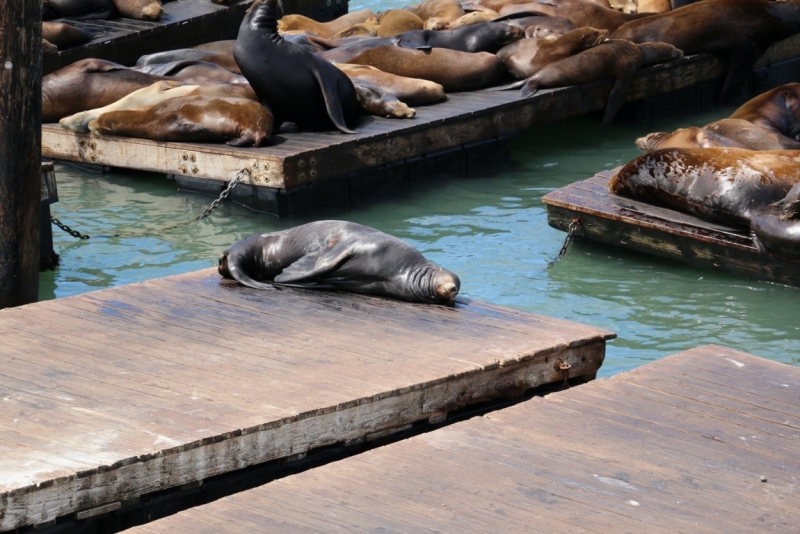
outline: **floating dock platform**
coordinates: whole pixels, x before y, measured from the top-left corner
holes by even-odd
[[[691,264],[732,273],[750,278],[800,287],[800,260],[784,257],[768,252],[760,252],[753,243],[748,231],[702,220],[692,215],[618,196],[609,192],[607,185],[617,169],[602,172],[589,179],[552,191],[543,197],[550,226],[567,232],[574,220],[580,220],[574,235],[580,237],[628,249],[686,262]]]
[[[612,81],[601,81],[590,84],[541,91],[529,98],[522,98],[518,91],[482,91],[450,94],[446,103],[418,108],[415,119],[364,118],[355,135],[332,132],[320,133],[281,131],[271,146],[259,148],[236,148],[221,144],[167,143],[120,137],[97,137],[72,133],[55,124],[43,126],[42,148],[44,157],[106,166],[160,172],[174,177],[179,188],[217,196],[241,169],[249,169],[249,175],[232,191],[231,199],[248,207],[282,217],[317,213],[331,209],[345,209],[367,199],[414,188],[414,180],[429,181],[431,175],[456,175],[490,167],[510,158],[509,139],[527,128],[604,109]],[[639,101],[645,114],[655,113],[664,105],[656,96],[670,94],[673,105],[680,108],[703,101],[709,106],[726,71],[725,61],[709,55],[698,55],[644,69],[637,75],[628,101]],[[800,67],[800,36],[774,44],[753,73],[753,86],[757,92],[794,80]]]
[[[174,0],[163,4],[164,13],[161,20],[153,22],[122,18],[103,20],[93,20],[57,19],[93,33],[95,38],[87,44],[63,49],[56,54],[43,56],[43,74],[48,74],[81,59],[92,58],[106,59],[125,65],[133,65],[140,56],[167,50],[190,47],[217,40],[236,39],[241,21],[252,0],[237,0],[227,5],[219,5],[207,0]],[[348,0],[283,0],[286,15],[293,13],[301,14],[323,21],[331,20],[348,12]]]
[[[800,372],[798,368],[716,346],[705,346],[674,355],[623,374],[538,398],[295,475],[125,531],[129,534],[288,532],[626,532],[798,532],[800,528],[800,416]]]
[[[145,494],[200,483],[205,479],[272,460],[297,458],[318,447],[376,439],[418,423],[439,424],[454,410],[499,398],[517,399],[525,389],[564,380],[564,363],[570,366],[568,377],[579,382],[592,379],[603,361],[606,341],[616,336],[606,330],[462,299],[452,307],[417,304],[345,293],[291,289],[258,291],[221,279],[214,269],[207,270],[0,311],[3,336],[0,371],[0,532],[30,525],[45,528],[64,516],[79,520],[125,508]]]

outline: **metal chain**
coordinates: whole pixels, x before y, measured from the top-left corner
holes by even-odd
[[[200,215],[190,220],[151,231],[95,236],[97,238],[124,237],[140,237],[157,234],[183,227],[206,218],[229,196],[231,192],[241,181],[245,175],[250,175],[251,171],[249,167],[245,167],[237,173],[235,177],[229,182],[218,198],[213,201],[210,206],[203,211]],[[90,235],[81,234],[62,223],[57,219],[51,216],[51,222],[74,237],[82,239],[89,239]]]
[[[58,219],[51,216],[51,223],[55,225],[65,232],[76,238],[84,240],[91,238],[89,235],[83,234],[77,231],[72,229],[67,225],[63,223]]]
[[[570,223],[568,227],[568,232],[564,242],[558,255],[557,260],[563,258],[567,251],[569,245],[573,238],[575,232],[579,226],[583,221],[579,218],[574,218]]]

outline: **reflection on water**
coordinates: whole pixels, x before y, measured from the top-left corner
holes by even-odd
[[[417,246],[427,257],[460,274],[464,296],[607,328],[620,335],[610,346],[600,375],[607,376],[703,343],[718,343],[784,362],[798,364],[796,349],[800,335],[800,298],[799,290],[696,268],[684,264],[590,243],[574,242],[563,261],[553,262],[566,234],[548,227],[541,197],[549,191],[628,161],[638,154],[632,140],[650,131],[667,130],[690,123],[701,125],[731,113],[727,108],[700,115],[676,117],[647,126],[623,122],[601,129],[598,116],[572,120],[532,130],[514,141],[512,165],[460,179],[441,180],[397,197],[334,215],[384,230]],[[210,267],[227,246],[248,234],[287,227],[301,221],[282,221],[226,203],[208,219],[175,231],[149,237],[95,238],[79,242],[56,229],[56,250],[61,256],[61,267],[41,276],[41,298],[58,297]],[[63,165],[56,167],[61,201],[53,206],[54,215],[81,232],[97,235],[150,231],[194,217],[210,204],[210,197],[176,192],[174,184],[162,175],[117,171],[101,175]]]

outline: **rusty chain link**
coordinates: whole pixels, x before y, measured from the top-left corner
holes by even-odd
[[[251,171],[249,167],[245,167],[237,173],[235,177],[229,182],[218,198],[213,201],[210,206],[203,211],[200,215],[192,219],[176,224],[149,231],[95,236],[97,238],[126,237],[143,237],[177,229],[199,221],[209,216],[230,194],[233,189],[238,185],[245,175],[250,175]],[[74,237],[85,240],[90,239],[89,235],[79,233],[63,223],[54,217],[51,217],[51,222]]]
[[[568,232],[564,242],[558,255],[557,260],[563,258],[567,251],[569,245],[573,238],[575,232],[582,222],[581,218],[574,218],[570,223],[568,227]]]

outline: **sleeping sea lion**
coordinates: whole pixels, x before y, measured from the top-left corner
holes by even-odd
[[[217,64],[199,60],[182,60],[161,64],[148,64],[131,68],[138,71],[185,81],[188,83],[200,83],[210,81],[215,81],[229,83],[246,83],[246,78],[240,75],[235,74],[229,70]]]
[[[475,11],[467,13],[449,24],[447,29],[456,29],[484,22],[489,22],[500,16],[498,13],[490,10],[484,11]]]
[[[707,129],[693,126],[676,130],[672,133],[660,132],[651,133],[643,137],[636,139],[635,144],[641,151],[649,153],[668,148],[701,148],[724,147],[750,149],[749,147],[735,140],[723,136]]]
[[[273,110],[276,132],[284,121],[292,121],[301,128],[315,130],[337,128],[343,132],[354,133],[353,128],[362,109],[359,103],[352,83],[347,76],[327,61],[294,44],[284,41],[277,31],[276,12],[277,0],[265,0],[255,4],[242,22],[234,49],[234,57],[242,72],[260,99]]]
[[[155,53],[142,56],[136,61],[136,66],[140,66],[171,63],[175,61],[192,60],[202,61],[215,64],[220,66],[235,74],[242,74],[233,57],[232,52],[226,53],[190,48],[185,48]]]
[[[748,148],[755,150],[800,150],[800,142],[785,136],[775,131],[742,119],[734,119],[730,118],[716,121],[705,126],[705,128],[717,134],[736,141]]]
[[[233,279],[246,286],[259,289],[269,289],[273,287],[267,280],[277,285],[322,289],[340,289],[353,292],[388,296],[404,300],[427,303],[450,303],[460,290],[460,281],[457,275],[430,262],[412,246],[390,235],[356,223],[340,221],[317,221],[277,232],[252,235],[234,244],[220,256],[218,271],[223,278]]]
[[[416,111],[401,101],[395,96],[381,87],[363,79],[353,78],[352,80],[359,102],[364,109],[370,114],[387,118],[414,118]]]
[[[397,46],[423,50],[433,48],[444,48],[466,52],[487,52],[494,53],[507,44],[522,39],[525,32],[517,27],[500,23],[486,22],[451,30],[442,31],[426,30],[421,30],[406,32],[395,37]]]
[[[665,149],[641,156],[623,166],[609,182],[609,189],[611,193],[693,214],[703,219],[733,226],[748,227],[753,214],[769,205],[784,199],[792,187],[800,181],[800,153],[796,151],[754,151],[731,148],[691,148],[687,149]]]
[[[407,31],[418,30],[423,29],[424,23],[417,15],[404,9],[390,9],[380,14],[378,19],[379,25],[377,36],[382,38],[385,37],[391,37]]]
[[[789,83],[765,92],[753,98],[741,106],[731,114],[730,119],[743,119],[787,137],[796,139],[800,133],[800,83]]]
[[[442,30],[447,28],[449,24],[464,15],[466,13],[457,0],[426,0],[421,3],[406,7],[405,9],[417,15],[423,20],[424,24],[423,28],[429,30]]]
[[[562,59],[569,57],[589,48],[599,45],[607,39],[609,32],[605,30],[599,30],[594,28],[585,27],[574,30],[554,40],[547,40],[543,42],[528,39],[525,41],[534,41],[534,45],[516,51],[502,60],[507,69],[515,78],[520,79],[528,78],[546,66]],[[523,84],[507,85],[503,88],[512,88]]]
[[[443,88],[440,84],[426,80],[395,75],[388,73],[367,65],[345,64],[335,65],[352,79],[357,78],[370,82],[384,89],[409,106],[428,105],[448,100]]]
[[[332,21],[324,23],[318,22],[306,16],[293,14],[283,16],[277,23],[277,29],[281,33],[292,30],[300,30],[305,32],[312,33],[324,38],[330,38],[335,34],[348,28],[366,21],[367,19],[377,17],[370,9],[365,9],[343,15]],[[251,12],[256,8],[253,5]]]
[[[93,39],[93,34],[69,24],[61,22],[52,22],[42,21],[42,38],[46,40],[61,49],[89,42]]]
[[[622,25],[630,21],[652,16],[653,14],[640,13],[634,14],[626,14],[594,3],[587,0],[540,0],[531,3],[512,5],[500,10],[501,15],[505,15],[520,11],[537,11],[552,16],[569,18],[576,28],[589,27],[606,30],[613,32]]]
[[[379,26],[377,18],[373,17],[366,21],[352,26],[334,34],[331,38],[335,39],[339,38],[356,37],[376,37]]]
[[[89,130],[96,135],[112,135],[148,139],[165,142],[225,142],[232,146],[262,146],[271,137],[273,129],[273,117],[269,110],[259,103],[247,99],[204,96],[183,96],[163,101],[151,107],[114,111],[103,114],[89,124]]]
[[[163,13],[162,3],[161,0],[113,0],[121,16],[138,20],[159,20]]]

